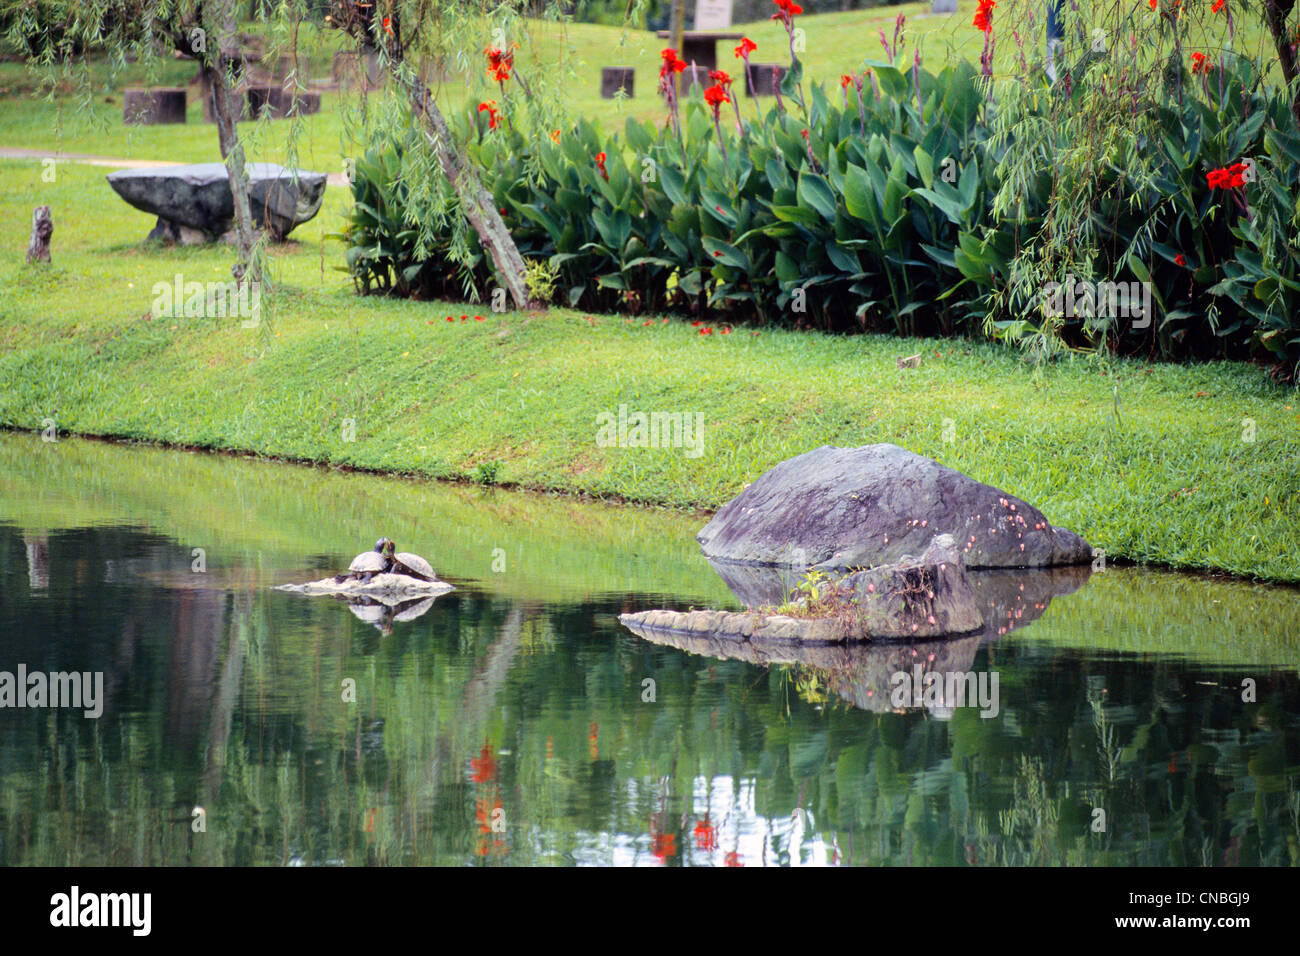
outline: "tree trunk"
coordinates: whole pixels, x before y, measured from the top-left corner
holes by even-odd
[[[53,228],[49,205],[43,205],[34,208],[31,235],[27,252],[26,262],[51,262],[50,244]]]
[[[208,0],[204,5],[204,23],[214,28],[208,31],[209,43],[201,61],[206,87],[211,90],[213,111],[218,131],[220,152],[226,164],[234,205],[237,258],[231,274],[238,283],[260,281],[260,269],[255,256],[256,236],[252,219],[244,151],[238,135],[237,124],[242,104],[242,97],[237,97],[231,83],[232,71],[239,57],[234,0]]]
[[[683,50],[683,39],[685,20],[685,0],[672,0],[670,11],[669,30],[669,45],[676,50],[679,58]],[[669,70],[667,81],[672,84],[674,97],[676,97],[679,90],[677,74]],[[694,70],[691,75],[694,79]]]
[[[1295,119],[1298,128],[1300,128],[1300,87],[1297,87],[1297,63],[1291,40],[1286,31],[1286,19],[1294,5],[1295,0],[1264,0],[1264,10],[1266,23],[1275,45],[1283,77],[1286,84],[1292,114]]]
[[[462,211],[478,235],[482,244],[491,256],[499,278],[505,285],[518,309],[526,309],[532,306],[524,280],[525,264],[490,195],[473,171],[464,165],[450,130],[424,81],[411,74],[407,80],[409,100],[424,121],[426,137],[434,148],[444,174],[460,199]],[[401,83],[404,78],[395,61],[389,60],[391,75]]]

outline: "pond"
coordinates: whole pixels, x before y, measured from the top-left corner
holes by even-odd
[[[1112,566],[1035,595],[1026,614],[965,642],[762,653],[692,641],[646,641],[620,625],[619,613],[655,608],[744,606],[693,541],[703,516],[326,470],[228,456],[0,433],[0,671],[102,673],[99,716],[71,708],[0,708],[0,864],[11,865],[1076,865],[1286,865],[1300,861],[1300,592],[1237,581]],[[426,557],[455,590],[403,615],[273,589],[338,571],[382,534]],[[918,662],[996,678],[994,708],[891,699],[893,675]]]

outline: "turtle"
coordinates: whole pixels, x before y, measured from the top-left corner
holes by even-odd
[[[369,582],[373,576],[390,570],[391,558],[385,553],[385,548],[392,549],[392,542],[386,538],[380,538],[372,550],[357,555],[350,564],[348,571],[335,577],[335,582],[340,584],[350,580],[356,580],[364,584]]]
[[[434,581],[438,580],[432,567],[423,557],[409,552],[394,552],[395,544],[390,540],[385,539],[387,542],[383,550],[383,555],[389,563],[389,569],[391,573],[399,574],[425,581]]]

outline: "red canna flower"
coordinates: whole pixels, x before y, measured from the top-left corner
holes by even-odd
[[[1200,73],[1207,74],[1213,69],[1213,65],[1203,53],[1194,51],[1191,55],[1192,64],[1191,71],[1193,75]]]
[[[499,113],[496,101],[490,100],[479,103],[478,112],[481,113],[485,111],[489,113],[489,129],[496,129],[499,125]]]
[[[710,79],[717,85],[724,89],[729,89],[733,81],[729,74],[721,70],[713,70],[708,73]]]
[[[1186,266],[1186,259],[1184,255],[1180,253],[1175,256],[1174,260],[1176,265],[1181,267]]]
[[[680,73],[684,71],[686,67],[686,63],[677,57],[677,51],[673,48],[665,48],[661,53],[661,57],[664,62],[661,67],[660,74],[661,79],[672,73]]]
[[[841,88],[846,88],[854,82],[853,76],[847,73],[840,76]]]
[[[740,43],[734,49],[734,53],[735,57],[747,60],[750,53],[756,49],[756,44],[747,37],[744,37]]]
[[[707,88],[704,94],[704,101],[713,109],[716,114],[722,104],[730,102],[730,98],[722,85],[718,84]]]
[[[559,144],[561,135],[559,128],[551,131],[550,137],[554,143]]]
[[[595,163],[600,173],[607,182],[609,178],[606,167],[607,154],[603,151],[596,153],[595,159]]]
[[[446,321],[450,322],[454,322],[455,321],[454,316],[449,315],[446,317]]]
[[[485,321],[485,317],[481,315],[475,315],[474,318],[475,321]]]
[[[805,129],[801,131],[801,135],[807,142],[809,139],[809,130]]]
[[[992,11],[997,5],[996,0],[979,0],[978,7],[973,20],[972,25],[983,32],[987,34],[992,33]]]
[[[485,51],[488,61],[488,75],[498,83],[502,83],[509,79],[513,67],[514,55],[512,50],[505,51],[490,45]]]
[[[1149,6],[1153,11],[1157,9],[1158,5],[1158,0],[1148,0]]]
[[[791,22],[792,17],[804,13],[803,8],[792,0],[773,0],[778,8],[778,12],[770,17],[769,19],[780,20],[788,26]]]
[[[385,32],[392,34],[391,19],[388,17],[384,17],[382,21],[382,25]]]
[[[1224,168],[1210,171],[1206,174],[1207,186],[1212,189],[1218,188],[1223,189],[1242,188],[1247,184],[1244,175],[1248,167],[1240,162]]]
[[[1212,11],[1216,13],[1223,9],[1226,5],[1226,0],[1215,0],[1211,7]]]

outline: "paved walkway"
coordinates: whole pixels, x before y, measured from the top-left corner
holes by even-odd
[[[173,161],[116,158],[97,155],[11,147],[0,147],[0,159],[26,159],[39,160],[52,159],[58,162],[69,162],[95,166],[115,168],[161,168],[185,164]],[[341,186],[349,185],[343,173],[329,173],[326,180],[330,185]]]

